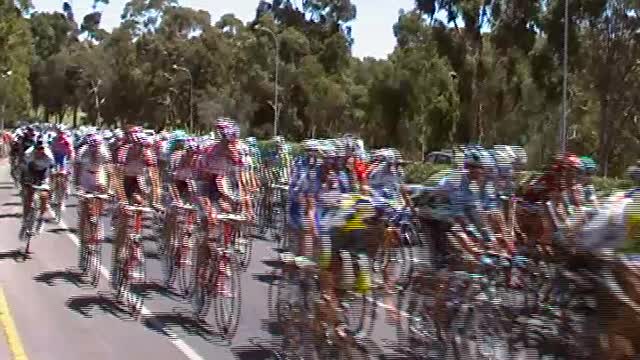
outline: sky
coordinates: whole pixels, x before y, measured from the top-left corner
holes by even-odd
[[[392,28],[398,17],[398,13],[401,8],[408,9],[413,8],[414,0],[351,0],[357,7],[357,18],[352,24],[352,35],[355,40],[353,48],[353,55],[359,57],[371,56],[377,58],[385,58],[393,51],[395,44],[395,39]],[[205,10],[210,13],[213,21],[228,13],[232,13],[240,19],[246,22],[254,19],[257,5],[260,0],[179,0],[181,6]],[[119,24],[122,11],[127,0],[110,0],[108,5],[101,5],[99,9],[103,12],[102,24],[104,28],[110,30]],[[81,21],[85,14],[91,12],[92,0],[67,0],[72,4],[77,22]],[[63,0],[31,0],[37,11],[62,11]]]

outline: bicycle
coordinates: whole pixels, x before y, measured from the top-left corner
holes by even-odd
[[[237,233],[237,229],[246,220],[242,215],[228,214],[220,214],[215,217],[221,223],[217,228],[217,241],[210,238],[207,226],[202,230],[203,236],[197,247],[196,266],[194,273],[194,286],[191,301],[194,317],[201,322],[208,314],[213,301],[215,299],[214,313],[216,323],[223,336],[228,339],[234,336],[238,326],[241,306],[241,297],[239,265],[233,247]]]
[[[48,185],[30,185],[33,192],[30,210],[28,212],[25,216],[20,233],[20,238],[26,242],[25,254],[30,254],[30,245],[32,237],[41,232],[44,221],[44,211],[42,201],[43,197],[48,196],[50,189]]]
[[[121,205],[121,209],[124,216],[120,221],[126,221],[124,227],[124,242],[118,247],[114,247],[114,255],[112,285],[116,292],[116,299],[121,301],[123,294],[135,299],[129,302],[130,306],[133,302],[132,311],[135,314],[142,306],[143,296],[137,296],[131,293],[131,285],[135,283],[144,283],[146,279],[145,259],[141,233],[143,228],[143,214],[148,213],[152,213],[153,209],[141,206]],[[133,216],[128,216],[128,214],[133,214]]]
[[[61,220],[62,212],[65,208],[65,201],[67,196],[68,182],[68,171],[60,169],[55,171],[51,173],[52,183],[52,208],[56,222],[59,223]]]
[[[303,257],[295,257],[289,253],[285,253],[281,259],[283,263],[280,275],[276,284],[276,299],[275,308],[270,310],[278,323],[282,324],[284,334],[283,345],[283,352],[287,358],[332,359],[368,358],[358,342],[360,337],[352,332],[347,330],[344,336],[338,335],[336,326],[343,317],[332,309],[331,300],[321,294],[320,283],[317,264]]]
[[[80,200],[78,212],[78,218],[80,233],[79,237],[80,241],[78,263],[83,275],[89,277],[92,286],[97,287],[100,277],[99,269],[100,269],[102,253],[102,245],[104,238],[104,229],[102,223],[102,216],[104,208],[104,203],[109,200],[109,196],[103,194],[77,193],[76,195]]]
[[[172,287],[178,274],[178,283],[179,289],[184,296],[191,294],[193,283],[192,271],[193,264],[194,233],[197,220],[197,211],[193,206],[177,204],[172,204],[165,227],[171,227],[165,230],[164,237],[160,253],[165,274],[164,283],[168,288]]]

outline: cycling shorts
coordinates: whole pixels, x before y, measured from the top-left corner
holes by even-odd
[[[129,201],[132,201],[133,195],[136,194],[142,195],[140,194],[144,193],[142,191],[142,187],[140,186],[139,177],[135,176],[125,176],[123,180],[124,189],[125,193],[126,196]]]
[[[204,180],[199,182],[199,187],[200,187],[199,191],[202,196],[209,199],[212,203],[216,203],[221,197],[221,192],[219,188],[218,183],[219,175],[213,175]]]
[[[57,169],[62,170],[66,170],[68,166],[69,160],[68,162],[69,158],[66,154],[53,154],[54,156],[54,161],[56,168]]]

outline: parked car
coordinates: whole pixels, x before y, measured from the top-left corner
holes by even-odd
[[[453,152],[450,150],[442,150],[440,151],[435,151],[431,152],[424,157],[424,162],[428,163],[437,164],[452,164],[453,160]]]

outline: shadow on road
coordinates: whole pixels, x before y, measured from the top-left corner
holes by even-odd
[[[267,274],[252,274],[252,278],[255,280],[268,284],[273,284],[282,277],[278,275],[270,273],[269,273]]]
[[[144,252],[144,256],[148,259],[153,259],[158,260],[160,259],[159,254],[155,251],[148,251],[148,250]]]
[[[185,332],[188,335],[197,336],[209,342],[220,342],[221,338],[219,334],[213,330],[209,324],[197,321],[190,315],[174,312],[172,313],[162,313],[147,315],[143,315],[143,324],[148,328],[163,335],[167,335],[164,330],[169,330],[175,333],[181,330]]]
[[[138,295],[142,296],[145,298],[151,297],[153,293],[159,294],[165,297],[175,300],[179,298],[179,294],[174,293],[172,290],[160,284],[152,282],[145,283],[141,283],[131,284],[131,292]]]
[[[68,283],[72,283],[78,287],[81,287],[84,283],[81,272],[76,269],[66,269],[64,270],[46,271],[37,275],[32,278],[38,282],[45,283],[50,286],[56,286],[55,282],[58,280],[62,280]]]
[[[55,229],[51,229],[47,230],[48,232],[57,234],[64,233],[70,233],[76,235],[78,234],[78,230],[75,228],[53,228]]]
[[[0,219],[7,218],[20,218],[22,217],[22,213],[10,213],[8,214],[0,214]]]
[[[278,346],[275,344],[258,342],[258,341],[250,339],[251,344],[245,344],[233,347],[231,351],[236,359],[241,360],[268,360],[284,358],[285,357],[280,356]]]
[[[267,260],[262,260],[262,262],[263,264],[273,268],[282,268],[283,266],[283,265],[282,261],[275,259],[265,259]]]
[[[104,313],[107,313],[112,315],[119,319],[126,320],[134,320],[130,313],[110,296],[105,294],[99,294],[93,295],[86,295],[74,296],[68,299],[66,303],[66,306],[73,311],[78,313],[84,317],[91,318],[95,315],[93,309],[97,308]]]
[[[19,202],[7,202],[2,204],[4,206],[20,206],[23,204]]]
[[[28,257],[24,252],[23,250],[19,249],[16,249],[12,250],[4,251],[0,252],[0,261],[7,259],[11,259],[15,261],[16,262],[24,262]]]
[[[0,190],[10,190],[16,188],[12,185],[2,185],[1,187],[0,185]]]

